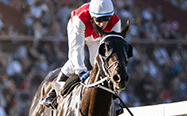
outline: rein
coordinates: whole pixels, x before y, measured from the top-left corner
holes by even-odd
[[[105,77],[94,83],[87,85],[82,82],[81,83],[82,85],[88,88],[91,87],[97,87],[100,83],[101,85],[104,81],[108,81],[108,84],[110,82],[111,78],[107,72],[106,70],[110,69],[115,63],[118,63],[118,61],[115,62],[110,65],[107,69],[105,68],[103,60],[99,54],[100,58],[100,59],[102,63],[102,68],[106,76],[107,77]],[[98,66],[98,69],[99,67],[99,66],[98,62],[96,62]],[[114,68],[116,69],[116,68],[118,65]],[[99,70],[100,70],[101,69],[99,69]],[[99,73],[98,72],[98,74],[99,74]],[[97,75],[97,77],[98,77],[98,76]]]

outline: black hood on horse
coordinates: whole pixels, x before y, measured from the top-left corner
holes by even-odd
[[[111,89],[116,91],[121,90],[123,90],[125,87],[129,77],[128,78],[127,71],[127,67],[128,59],[132,57],[133,55],[133,47],[125,41],[126,34],[129,28],[129,23],[128,21],[125,27],[124,27],[120,33],[112,31],[110,32],[104,32],[104,30],[97,25],[95,24],[93,24],[95,30],[98,36],[99,36],[102,38],[98,51],[100,58],[99,60],[97,57],[97,61],[101,61],[100,67],[101,71],[101,75],[105,75],[106,77],[106,71],[111,77],[111,84],[112,88]],[[103,63],[105,64],[102,64]]]
[[[133,47],[129,44],[123,39],[121,38],[116,38],[115,36],[111,36],[107,38],[103,41],[102,42],[100,46],[99,47],[99,54],[100,54],[107,59],[113,55],[117,53],[120,54],[120,53],[124,53],[126,59],[127,57],[128,59],[132,57],[133,56],[133,52],[132,54]],[[107,50],[109,52],[106,52],[106,48]],[[124,49],[119,49],[122,48]]]

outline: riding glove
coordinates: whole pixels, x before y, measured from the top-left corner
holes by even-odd
[[[90,72],[88,71],[86,72],[82,72],[80,73],[80,77],[79,78],[81,82],[83,82],[90,76]]]

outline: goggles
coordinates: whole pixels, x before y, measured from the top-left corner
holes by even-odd
[[[95,17],[96,22],[98,22],[109,21],[111,16],[107,16],[103,17],[99,17],[97,18]]]

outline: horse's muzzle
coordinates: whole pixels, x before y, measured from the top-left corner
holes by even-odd
[[[120,91],[124,90],[126,86],[129,79],[129,76],[127,75],[123,75],[123,77],[122,77],[118,74],[117,74],[113,76],[113,89],[116,91]]]

